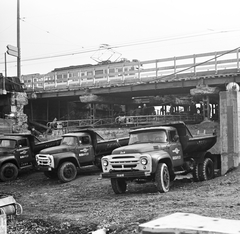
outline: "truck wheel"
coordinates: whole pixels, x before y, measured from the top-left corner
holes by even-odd
[[[12,163],[7,163],[3,165],[2,166],[0,169],[0,180],[5,181],[11,181],[16,179],[18,175],[18,169],[16,165]]]
[[[65,182],[69,182],[75,179],[77,174],[77,169],[75,165],[71,162],[65,162],[61,164],[58,170],[58,177],[61,181],[65,183]]]
[[[197,164],[193,169],[192,173],[193,177],[193,179],[195,182],[199,182],[199,174],[198,169],[199,171],[199,165]]]
[[[125,180],[126,179],[123,179],[111,178],[111,182],[112,188],[116,195],[117,194],[122,194],[126,192],[127,184]]]
[[[170,187],[170,176],[168,166],[164,163],[159,163],[157,167],[157,168],[155,176],[155,180],[157,188],[160,193],[165,193],[169,191]]]
[[[45,171],[44,174],[45,176],[51,179],[54,179],[58,177],[57,172],[55,171]]]
[[[214,178],[214,165],[212,159],[208,158],[205,158],[204,162],[200,164],[199,165],[199,180],[202,181],[210,180],[210,179]]]

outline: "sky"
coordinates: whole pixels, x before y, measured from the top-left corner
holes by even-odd
[[[234,0],[115,0],[19,0],[20,10],[20,37],[21,65],[21,74],[25,75],[38,73],[45,74],[57,68],[85,64],[95,64],[99,61],[110,59],[114,61],[124,58],[130,60],[135,59],[143,61],[209,52],[231,50],[240,46],[240,19],[239,14],[240,0]],[[7,45],[17,46],[17,0],[0,0],[0,73],[5,74],[5,61],[7,69],[7,76],[17,76],[17,58],[9,55],[4,56],[7,51]]]

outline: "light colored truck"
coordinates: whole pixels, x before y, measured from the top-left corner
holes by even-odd
[[[170,183],[174,180],[176,175],[192,173],[193,177],[195,181],[200,181],[212,179],[215,173],[220,167],[220,155],[212,154],[208,151],[216,142],[217,138],[216,134],[212,134],[200,136],[193,136],[187,127],[184,122],[172,122],[172,123],[161,125],[145,126],[130,130],[129,145],[115,149],[111,155],[105,156],[102,159],[102,178],[110,178],[113,191],[117,194],[125,193],[128,182],[147,182],[151,181],[155,182],[159,192],[164,193],[169,191],[170,187]]]

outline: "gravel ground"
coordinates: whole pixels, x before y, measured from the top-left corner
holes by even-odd
[[[89,167],[78,175],[77,179],[69,183],[63,184],[56,180],[47,179],[42,173],[38,172],[29,173],[21,175],[18,180],[10,183],[1,183],[1,191],[5,194],[12,195],[23,207],[23,215],[17,216],[14,221],[8,222],[8,234],[38,234],[55,233],[68,234],[90,233],[93,231],[104,227],[108,229],[110,233],[137,233],[138,225],[159,217],[165,216],[177,212],[181,212],[192,213],[207,216],[234,219],[240,219],[240,203],[238,193],[240,189],[240,169],[233,170],[224,176],[218,177],[210,181],[194,183],[190,178],[184,178],[175,180],[172,185],[170,192],[163,194],[158,193],[155,185],[151,183],[145,184],[129,184],[127,192],[122,195],[115,195],[112,190],[109,180],[99,179],[99,171],[93,167]]]

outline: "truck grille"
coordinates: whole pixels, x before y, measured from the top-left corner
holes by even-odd
[[[133,156],[120,157],[116,156],[118,157],[113,157],[111,161],[110,162],[111,165],[113,169],[132,169],[136,168],[139,163],[139,159],[137,159]]]
[[[51,162],[50,158],[48,156],[44,155],[37,155],[37,161],[38,165],[43,166],[49,166]]]

